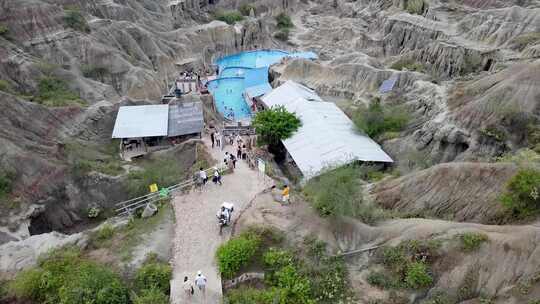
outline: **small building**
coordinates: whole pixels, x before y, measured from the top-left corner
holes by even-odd
[[[268,108],[275,106],[283,106],[290,112],[294,112],[302,122],[302,126],[289,138],[281,141],[287,151],[287,160],[295,165],[306,180],[316,176],[328,168],[347,164],[356,161],[382,163],[392,163],[393,161],[382,149],[378,144],[366,135],[357,131],[353,122],[334,103],[323,101],[314,90],[292,81],[287,81],[264,96],[259,100]]]
[[[112,135],[112,139],[121,139],[121,151],[123,159],[131,159],[153,151],[165,148],[182,140],[187,136],[201,136],[204,124],[202,104],[199,102],[189,102],[184,104],[156,105],[124,106],[119,108]]]

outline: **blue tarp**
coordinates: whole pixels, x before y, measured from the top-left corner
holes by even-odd
[[[392,76],[392,77],[386,80],[384,80],[379,89],[379,91],[381,94],[389,92],[393,89],[397,80],[397,76]]]

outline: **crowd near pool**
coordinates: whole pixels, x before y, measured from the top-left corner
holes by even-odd
[[[305,52],[291,53],[279,50],[258,50],[244,52],[220,58],[216,63],[218,67],[218,78],[209,82],[208,89],[214,98],[217,110],[225,117],[234,120],[242,120],[251,117],[251,111],[250,107],[246,101],[246,90],[255,95],[261,94],[270,89],[268,82],[268,69],[270,65],[277,63],[286,57],[294,57],[310,59],[314,59],[318,56],[311,52]]]

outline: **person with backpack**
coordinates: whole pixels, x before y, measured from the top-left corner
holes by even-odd
[[[195,284],[202,293],[205,294],[205,292],[207,281],[206,277],[201,273],[203,272],[199,270],[195,279]]]
[[[183,287],[183,289],[189,299],[194,293],[194,289],[193,286],[191,282],[186,275],[184,278]]]

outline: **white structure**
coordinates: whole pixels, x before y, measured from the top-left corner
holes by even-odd
[[[140,106],[128,106],[120,107],[118,113],[113,131],[112,138],[131,138],[150,137],[167,136],[168,132],[168,127],[169,105],[144,105]]]
[[[302,122],[302,126],[292,137],[282,141],[288,152],[306,179],[309,179],[321,173],[324,169],[346,164],[355,161],[392,163],[393,161],[382,149],[378,144],[367,136],[357,131],[353,122],[332,102],[325,102],[318,96],[316,92],[304,86],[292,81],[288,81],[260,98],[266,107],[283,106],[290,112],[295,112]]]

